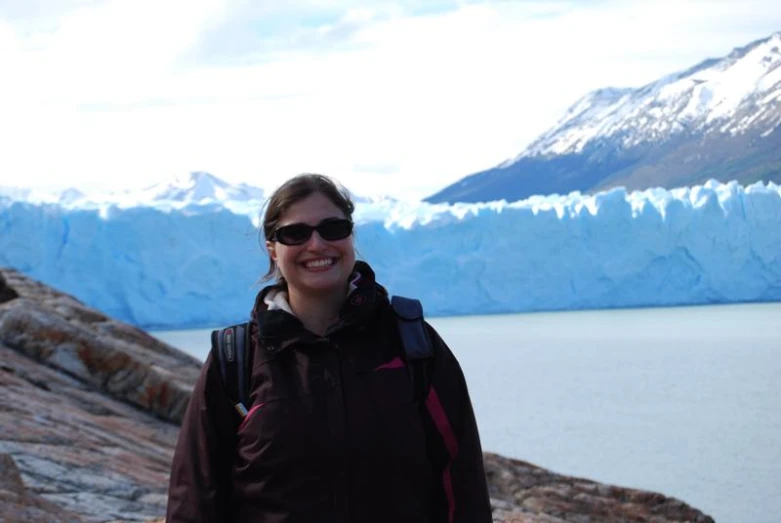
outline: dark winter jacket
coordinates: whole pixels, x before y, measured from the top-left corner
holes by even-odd
[[[200,522],[315,523],[490,523],[491,514],[478,431],[463,374],[453,354],[433,329],[426,325],[436,348],[427,396],[417,403],[403,355],[396,322],[385,290],[375,282],[369,266],[358,261],[360,281],[342,309],[339,322],[322,338],[308,331],[296,317],[280,309],[268,310],[263,300],[274,287],[262,290],[252,315],[254,356],[251,377],[251,403],[249,415],[241,421],[224,389],[216,366],[209,356],[194,389],[181,429],[172,465],[167,514],[168,523]]]

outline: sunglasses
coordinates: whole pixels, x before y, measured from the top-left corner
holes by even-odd
[[[346,238],[352,233],[353,227],[353,222],[346,219],[335,219],[327,219],[314,226],[302,223],[296,223],[280,227],[276,229],[270,238],[270,241],[278,242],[284,245],[299,245],[308,241],[315,229],[323,240],[330,241],[338,241]]]

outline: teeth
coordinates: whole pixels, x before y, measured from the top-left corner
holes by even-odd
[[[308,262],[304,265],[308,268],[319,268],[329,266],[333,264],[333,260],[329,258],[330,259],[324,259],[316,260],[309,262]]]

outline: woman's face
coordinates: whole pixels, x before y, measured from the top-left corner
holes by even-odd
[[[290,290],[306,295],[318,295],[345,292],[347,288],[347,283],[355,263],[354,243],[352,234],[341,240],[331,241],[324,240],[317,231],[313,231],[311,237],[303,243],[296,245],[286,245],[277,241],[267,241],[266,245],[270,256],[276,263]],[[293,224],[303,223],[312,226],[316,226],[325,220],[346,218],[342,211],[322,193],[314,193],[308,197],[293,204],[282,214],[277,228]]]

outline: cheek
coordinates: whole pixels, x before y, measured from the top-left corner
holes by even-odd
[[[286,250],[287,249],[281,248],[283,249],[277,249],[275,254],[276,258],[277,264],[281,266],[287,263],[291,260],[291,253]]]
[[[277,265],[282,268],[290,268],[296,265],[303,250],[303,248],[298,246],[278,246],[276,251],[277,259]]]

